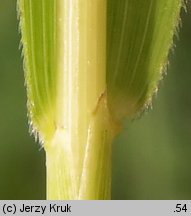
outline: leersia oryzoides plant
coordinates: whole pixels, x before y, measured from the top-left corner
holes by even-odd
[[[29,118],[32,132],[38,136],[46,152],[47,184],[47,199],[110,199],[111,189],[111,141],[120,130],[122,120],[126,117],[134,117],[150,104],[153,93],[157,91],[157,86],[167,62],[168,53],[173,43],[173,36],[179,21],[180,8],[183,4],[183,0],[123,0],[119,1],[113,0],[18,0],[18,12],[20,19],[20,26],[22,38],[24,61],[25,77],[27,89]]]

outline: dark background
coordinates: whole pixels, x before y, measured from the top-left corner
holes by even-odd
[[[167,75],[160,86],[160,91],[154,99],[152,110],[145,114],[139,119],[132,121],[127,121],[124,129],[121,135],[117,137],[113,145],[113,174],[112,193],[113,199],[191,199],[191,108],[191,12],[190,5],[187,14],[182,11],[182,26],[179,33],[179,38],[175,40],[176,47],[174,52],[171,53],[169,66]],[[18,30],[18,23],[16,15],[16,0],[1,0],[0,5],[0,199],[45,199],[45,158],[44,151],[40,147],[28,133],[26,106],[26,97],[22,65],[21,54],[19,47],[20,36]]]

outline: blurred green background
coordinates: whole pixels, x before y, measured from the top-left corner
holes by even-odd
[[[152,110],[145,114],[140,119],[133,121],[126,121],[124,130],[121,135],[116,138],[113,144],[113,166],[112,199],[191,199],[191,103],[191,13],[190,4],[187,13],[182,12],[182,26],[180,30],[179,37],[175,39],[176,43],[175,51],[170,55],[170,64],[168,68],[168,74],[161,84],[159,93],[155,96]],[[33,137],[29,136],[28,131],[26,107],[26,97],[21,56],[21,52],[18,47],[19,47],[20,36],[18,30],[18,23],[16,13],[16,0],[1,0],[0,5],[0,199],[45,199],[45,155],[39,144],[36,144]]]

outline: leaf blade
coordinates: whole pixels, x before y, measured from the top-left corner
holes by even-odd
[[[162,72],[166,65],[169,51],[173,42],[173,36],[179,22],[179,16],[180,10],[183,4],[182,0],[141,1],[124,0],[122,1],[111,1],[108,5],[108,20],[107,27],[108,31],[107,50],[107,87],[109,108],[112,116],[116,121],[120,121],[125,117],[134,117],[148,106],[151,102],[153,94],[157,91],[158,83],[162,78]]]

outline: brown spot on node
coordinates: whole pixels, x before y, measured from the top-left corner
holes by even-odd
[[[107,106],[106,98],[107,94],[106,89],[105,91],[101,93],[98,99],[96,104],[95,109],[94,109],[92,114],[95,115],[98,111],[98,110],[102,103],[104,103],[105,106]]]

